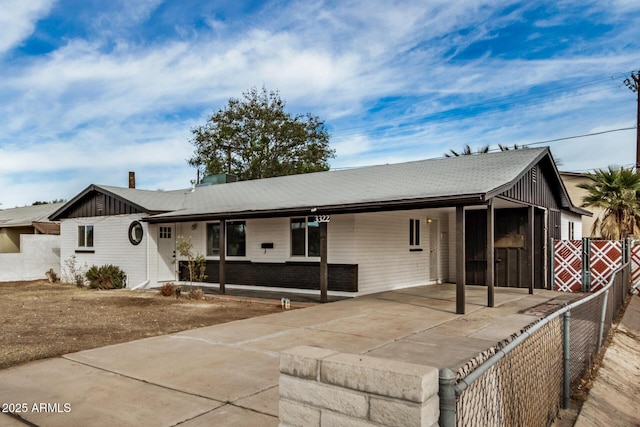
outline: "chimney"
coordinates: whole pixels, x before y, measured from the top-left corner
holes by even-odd
[[[135,189],[135,172],[131,171],[129,173],[129,188]]]

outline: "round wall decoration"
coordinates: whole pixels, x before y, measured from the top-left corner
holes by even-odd
[[[140,222],[136,221],[132,222],[129,228],[128,236],[130,241],[133,245],[137,245],[142,241],[143,235],[143,228]]]

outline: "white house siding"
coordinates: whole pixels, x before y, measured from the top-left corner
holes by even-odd
[[[561,216],[561,239],[566,240],[570,239],[569,223],[573,223],[574,231],[573,240],[578,240],[582,239],[583,234],[582,227],[582,218],[580,215],[562,211]]]
[[[429,227],[438,227],[437,234],[439,239],[438,270],[438,281],[447,281],[451,275],[450,268],[451,261],[450,248],[456,246],[449,241],[456,236],[450,230],[450,213],[444,210],[417,210],[411,211],[333,215],[328,226],[328,263],[333,264],[358,264],[359,294],[363,294],[429,283],[430,271],[429,258],[430,240]],[[247,257],[226,257],[230,260],[242,260],[279,263],[292,262],[319,261],[319,257],[291,257],[290,218],[246,219],[246,233]],[[206,254],[206,222],[175,223],[176,238],[190,239],[196,252]],[[149,230],[149,246],[150,260],[151,284],[156,285],[155,274],[157,267],[157,229],[161,224],[151,224]],[[421,223],[421,251],[409,252],[409,219],[419,219]],[[262,249],[262,243],[273,243],[273,249]],[[428,218],[435,220],[432,224],[427,223]],[[214,260],[218,256],[206,258]]]
[[[61,221],[61,249],[60,258],[62,271],[64,276],[66,268],[66,263],[75,254],[77,266],[86,269],[94,265],[99,266],[109,264],[117,265],[128,275],[128,287],[133,288],[147,281],[147,241],[149,234],[149,228],[147,223],[141,222],[143,229],[143,238],[140,244],[134,245],[129,241],[128,234],[130,224],[134,221],[140,220],[143,215],[136,214],[134,215],[121,215],[65,219]],[[78,248],[78,229],[79,225],[94,225],[94,248]],[[89,249],[95,251],[92,253],[76,252]]]
[[[43,279],[46,277],[45,272],[52,268],[59,276],[60,272],[60,236],[54,235],[30,235],[21,235],[20,253],[0,253],[0,281],[17,281]]]
[[[271,218],[267,219],[257,219],[247,220],[247,257],[254,262],[284,262],[289,256],[290,251],[289,234],[289,218]],[[273,243],[273,249],[264,249],[261,247],[262,243]]]
[[[356,263],[358,264],[359,286],[359,294],[364,294],[406,287],[422,285],[430,283],[429,247],[430,249],[428,218],[438,220],[438,225],[440,232],[448,229],[448,215],[440,211],[417,210],[415,211],[405,211],[359,214],[355,216]],[[420,219],[420,239],[422,251],[410,251],[409,240],[409,219]],[[441,267],[438,275],[441,281],[446,274],[442,267],[449,262],[447,252],[449,245],[444,245],[440,242],[439,263]]]
[[[249,260],[255,262],[268,262],[279,263],[301,261],[319,261],[319,257],[306,258],[298,256],[292,257],[291,252],[290,227],[290,218],[246,219],[246,257],[227,257],[227,260]],[[354,248],[355,248],[353,227],[354,215],[333,215],[328,226],[328,245],[329,263],[355,263]],[[206,254],[206,222],[189,222],[176,224],[177,238],[190,239],[195,253]],[[273,249],[262,249],[262,243],[273,243]],[[207,259],[217,260],[219,256],[206,256]],[[152,226],[156,231],[160,224]],[[178,257],[182,260],[185,257]]]

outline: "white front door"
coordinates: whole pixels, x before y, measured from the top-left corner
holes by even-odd
[[[439,244],[439,239],[438,220],[432,220],[429,224],[429,278],[431,281],[435,281],[439,280],[438,264]]]
[[[176,280],[176,248],[174,230],[174,224],[168,225],[159,225],[158,230],[158,281],[171,281]]]

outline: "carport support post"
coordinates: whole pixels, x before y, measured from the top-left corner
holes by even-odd
[[[489,307],[494,307],[495,304],[494,299],[495,266],[494,261],[494,229],[495,225],[494,216],[494,208],[491,200],[490,199],[487,209],[487,253],[486,257],[487,261],[486,276],[486,283],[488,288],[487,305]]]
[[[225,286],[226,277],[225,276],[226,267],[225,263],[226,247],[226,240],[225,236],[226,230],[226,221],[223,219],[220,220],[219,243],[219,289],[221,294],[225,294],[226,291]]]
[[[328,277],[327,246],[327,221],[323,221],[319,223],[320,229],[320,280],[321,300],[322,304],[327,302]]]
[[[535,254],[535,210],[534,206],[529,206],[528,210],[527,233],[527,237],[529,245],[528,249],[529,251],[528,269],[529,279],[529,294],[534,294],[535,273],[536,269],[535,262],[536,259]]]
[[[456,314],[465,314],[465,284],[466,280],[465,243],[465,215],[464,206],[456,206]]]

